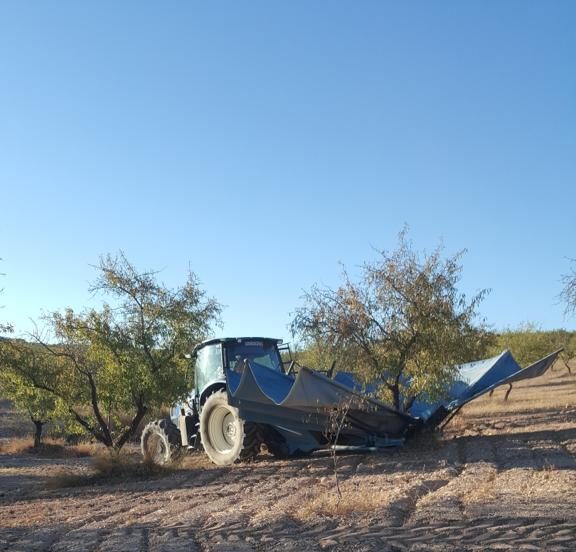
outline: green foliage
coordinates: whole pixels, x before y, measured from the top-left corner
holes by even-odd
[[[529,322],[520,325],[518,328],[505,330],[496,336],[490,351],[494,356],[505,350],[510,350],[520,365],[526,367],[554,351],[564,347],[564,356],[566,360],[572,358],[576,355],[576,333],[561,329],[549,331],[544,331],[535,323]]]
[[[27,413],[36,427],[35,446],[40,446],[43,426],[49,421],[58,415],[60,403],[57,397],[43,389],[29,385],[27,380],[18,367],[28,365],[28,369],[31,373],[54,370],[54,366],[48,368],[47,364],[53,361],[45,356],[41,358],[35,354],[33,346],[21,340],[10,340],[4,339],[0,344],[0,394],[5,398],[11,401],[18,410]]]
[[[576,332],[570,332],[570,335],[566,339],[564,343],[564,347],[566,355],[565,355],[567,359],[572,359],[576,358]]]
[[[384,389],[396,408],[408,409],[417,396],[426,395],[432,399],[440,397],[457,372],[454,365],[482,357],[493,338],[482,321],[477,320],[477,308],[487,291],[482,291],[469,300],[457,288],[462,269],[460,263],[461,253],[443,260],[441,247],[436,248],[431,254],[421,256],[413,250],[404,230],[400,235],[397,249],[390,253],[382,251],[375,262],[363,264],[361,279],[355,283],[344,270],[342,285],[337,289],[315,286],[305,296],[305,305],[297,310],[292,325],[293,333],[302,337],[308,354],[327,363],[328,358],[336,359],[341,369],[354,370],[367,380],[381,378],[384,382]]]
[[[34,337],[41,348],[34,351],[34,362],[16,364],[15,369],[26,386],[48,393],[58,401],[81,427],[107,446],[119,450],[133,433],[148,410],[171,402],[188,391],[187,362],[183,357],[197,343],[207,337],[212,324],[219,321],[220,306],[214,299],[206,298],[192,272],[183,287],[173,290],[158,282],[154,272],[138,272],[123,254],[102,258],[98,267],[99,276],[89,290],[102,294],[111,301],[100,308],[77,313],[70,309],[49,314],[45,318],[49,330],[50,340],[38,333]],[[121,424],[121,415],[130,414],[130,423]]]
[[[17,409],[27,413],[32,421],[39,421],[44,423],[52,419],[57,409],[57,399],[52,395],[44,391],[28,386],[21,376],[11,371],[3,371],[0,375],[0,391],[3,397],[11,401]]]
[[[342,362],[344,351],[339,351],[328,346],[328,344],[323,343],[321,339],[306,339],[304,345],[296,346],[294,353],[294,359],[301,365],[318,369],[328,369],[332,362],[336,361],[338,365]]]

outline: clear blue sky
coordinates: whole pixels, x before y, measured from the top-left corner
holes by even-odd
[[[122,249],[137,267],[162,269],[164,282],[175,286],[183,282],[189,265],[209,292],[225,305],[223,334],[262,334],[288,338],[287,323],[303,292],[315,282],[337,285],[340,261],[352,269],[374,257],[373,247],[392,248],[403,224],[408,222],[415,247],[430,250],[442,238],[449,254],[465,247],[463,290],[493,289],[481,312],[496,329],[532,320],[546,327],[576,327],[575,319],[565,319],[558,298],[561,274],[569,271],[568,257],[576,257],[576,11],[574,1],[302,2],[97,2],[13,0],[0,5],[0,250],[3,292],[1,317],[25,332],[42,311],[90,305],[87,287],[99,255]]]

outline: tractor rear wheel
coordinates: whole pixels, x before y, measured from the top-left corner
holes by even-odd
[[[264,443],[269,453],[278,459],[285,459],[291,456],[288,446],[283,436],[271,426],[266,426],[266,431],[264,435]]]
[[[169,418],[150,422],[144,429],[141,438],[141,450],[145,461],[150,461],[156,464],[163,465],[173,462],[179,459],[183,453],[184,449],[182,448],[180,431],[177,427]]]
[[[240,418],[238,410],[234,407],[228,404],[227,395],[223,389],[209,396],[202,408],[200,415],[200,427],[201,441],[204,449],[211,461],[218,465],[229,465],[239,461],[250,460],[258,455],[263,440],[261,427],[257,424],[247,422]]]

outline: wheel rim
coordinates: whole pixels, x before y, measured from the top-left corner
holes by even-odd
[[[223,453],[231,450],[237,442],[238,436],[238,426],[236,416],[227,407],[218,405],[214,408],[210,415],[208,426],[209,439],[214,448],[219,452]]]

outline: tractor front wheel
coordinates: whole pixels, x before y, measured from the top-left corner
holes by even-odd
[[[183,451],[180,432],[176,425],[169,419],[161,419],[149,423],[144,429],[141,438],[141,450],[145,461],[150,461],[156,464],[163,465],[176,461],[182,455]]]
[[[245,421],[240,417],[237,409],[228,404],[227,396],[225,390],[220,390],[209,396],[202,408],[200,415],[200,427],[201,441],[204,449],[211,461],[218,465],[229,465],[239,461],[254,459],[260,451],[262,440],[262,431],[259,425]]]

